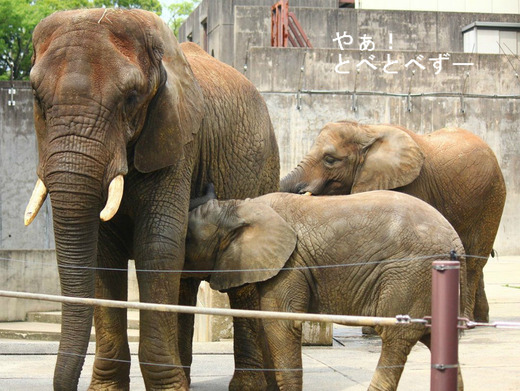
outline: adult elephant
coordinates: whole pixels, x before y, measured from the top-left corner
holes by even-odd
[[[471,304],[475,309],[470,312],[477,321],[488,321],[489,308],[484,290],[483,269],[491,252],[500,221],[506,197],[505,183],[495,155],[486,143],[477,136],[465,130],[456,128],[445,128],[426,135],[418,135],[402,127],[387,125],[367,125],[346,121],[325,124],[312,147],[297,167],[281,180],[281,191],[299,193],[309,192],[316,195],[328,195],[348,194],[380,189],[392,189],[413,195],[429,203],[443,214],[459,234],[468,256],[468,280]]]
[[[245,198],[277,190],[279,181],[279,159],[277,145],[265,102],[253,85],[232,68],[212,58],[194,44],[179,45],[170,29],[157,15],[146,11],[97,9],[58,12],[40,22],[33,34],[34,54],[30,78],[34,94],[34,112],[39,154],[38,181],[26,211],[26,224],[30,223],[48,194],[51,198],[58,265],[62,292],[64,296],[95,297],[127,300],[127,260],[136,259],[140,300],[144,302],[176,304],[179,297],[180,273],[183,266],[189,199],[201,195],[207,183],[213,182],[219,198]],[[180,332],[190,337],[193,331],[178,327],[176,314],[141,311],[139,361],[147,389],[188,389],[188,382],[181,365],[187,365],[187,346],[181,362],[177,340]],[[91,389],[128,389],[130,357],[126,329],[126,309],[95,308],[97,345]],[[93,310],[89,306],[64,304],[60,347],[54,377],[54,388],[58,390],[76,390],[90,334]],[[246,347],[255,341],[255,330],[251,323],[235,323],[235,333],[240,334],[236,362],[240,369],[262,364]],[[241,307],[255,295],[253,291],[230,296],[232,306]],[[255,381],[253,388],[261,383],[257,375],[243,375],[238,381]],[[182,297],[193,303],[197,284],[189,284],[192,291]]]

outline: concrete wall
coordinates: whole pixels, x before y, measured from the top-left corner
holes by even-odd
[[[8,82],[0,82],[0,227],[0,249],[49,249],[54,248],[50,204],[47,200],[35,221],[28,227],[24,226],[23,220],[25,208],[28,202],[37,179],[36,171],[37,161],[37,147],[33,121],[32,104],[33,96],[28,82],[16,82],[12,85]],[[14,105],[8,105],[11,98],[9,90],[12,86],[17,92],[13,95]]]
[[[520,22],[520,14],[508,14],[464,12],[420,12],[398,11],[399,7],[395,7],[391,10],[353,9],[337,9],[337,1],[329,0],[316,2],[309,0],[291,0],[289,9],[294,12],[314,48],[338,48],[337,43],[332,40],[345,31],[350,35],[357,38],[365,34],[373,39],[378,50],[389,49],[389,33],[392,33],[392,50],[440,51],[463,52],[461,28],[475,21]],[[202,46],[202,21],[207,20],[208,52],[224,62],[240,69],[248,63],[247,56],[249,49],[257,46],[266,47],[270,46],[271,32],[271,6],[274,0],[225,0],[214,2],[205,0],[201,3],[180,28],[179,41],[184,42],[191,33],[193,42]],[[359,45],[358,39],[351,46]]]
[[[60,288],[56,261],[55,252],[51,250],[36,250],[32,251],[20,250],[0,250],[0,285],[3,290],[35,293],[56,294],[60,294]],[[27,312],[34,311],[45,311],[58,310],[62,307],[60,303],[0,297],[0,321],[16,321],[25,320]]]
[[[388,10],[384,11],[360,10],[329,8],[291,7],[314,48],[340,48],[334,39],[345,32],[353,38],[353,43],[347,47],[353,50],[359,49],[362,35],[372,38],[376,50],[388,50],[399,51],[408,50],[417,51],[464,52],[464,47],[461,29],[471,23],[477,21],[520,22],[520,14],[492,14],[433,12],[415,12]],[[235,13],[234,66],[241,71],[248,56],[251,47],[269,47],[271,36],[270,30],[271,20],[269,7],[250,7],[236,6]],[[392,33],[392,45],[389,37]]]

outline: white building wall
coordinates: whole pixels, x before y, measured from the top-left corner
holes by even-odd
[[[464,52],[469,53],[476,53],[477,51],[477,32],[476,28],[464,33]]]
[[[500,33],[499,30],[493,30],[477,29],[477,52],[482,53],[499,54],[499,45],[498,45]]]
[[[520,51],[520,31],[482,28],[477,27],[464,32],[463,36],[464,46],[464,52],[469,53],[507,54],[519,55]]]
[[[518,31],[499,31],[499,54],[503,53],[510,54],[519,54],[515,51],[517,48],[517,39]]]
[[[361,9],[396,10],[425,11],[460,12],[485,13],[520,13],[520,0],[434,0],[428,1],[406,0],[356,0],[355,8]]]

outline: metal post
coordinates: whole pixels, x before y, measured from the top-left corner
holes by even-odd
[[[287,47],[288,33],[288,0],[281,0],[274,4],[271,8],[272,19],[271,28],[271,46],[276,47]]]
[[[458,327],[459,305],[459,278],[460,262],[453,261],[434,261],[432,269],[432,310],[431,333],[431,391],[456,391],[458,378]]]

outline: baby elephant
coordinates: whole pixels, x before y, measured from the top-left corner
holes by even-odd
[[[185,273],[207,279],[213,289],[225,290],[256,282],[259,291],[261,310],[292,312],[314,312],[350,315],[393,317],[399,314],[409,314],[413,319],[431,315],[431,266],[433,260],[446,259],[452,250],[461,256],[461,313],[466,308],[465,269],[464,250],[456,232],[441,214],[425,202],[405,194],[389,191],[374,191],[352,195],[315,197],[283,193],[268,194],[254,199],[221,201],[212,200],[190,212],[186,253]],[[369,390],[396,390],[409,351],[419,340],[430,347],[429,329],[421,325],[375,327],[382,340],[382,351]],[[276,380],[281,390],[302,389],[302,373],[296,369],[302,368],[301,349],[301,322],[277,320],[263,320],[265,330],[276,373]],[[458,387],[462,389],[461,376]]]

